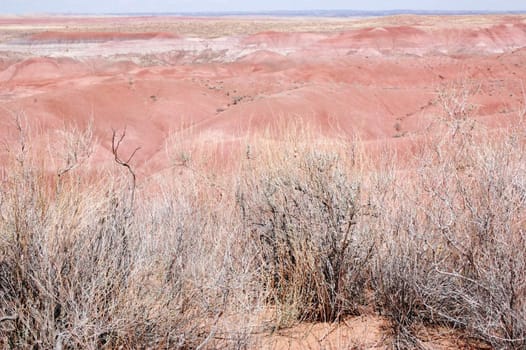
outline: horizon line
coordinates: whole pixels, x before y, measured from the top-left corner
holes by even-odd
[[[57,11],[45,12],[26,12],[0,13],[0,16],[5,15],[33,16],[38,15],[105,15],[124,16],[128,15],[133,16],[156,16],[160,15],[169,16],[183,16],[187,15],[200,16],[257,15],[273,15],[286,14],[296,16],[309,14],[321,17],[338,17],[338,14],[347,16],[374,15],[394,15],[403,14],[422,15],[431,14],[436,15],[475,14],[526,14],[526,9],[522,10],[439,10],[399,9],[395,9],[385,10],[364,10],[342,9],[318,9],[296,10],[287,9],[277,10],[218,10],[208,11],[204,10],[200,11],[148,11],[126,12],[61,12]]]

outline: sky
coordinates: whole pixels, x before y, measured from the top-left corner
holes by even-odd
[[[262,1],[252,0],[0,0],[0,14],[48,13],[115,13],[160,12],[195,12],[228,11],[260,11],[283,10],[340,9],[355,10],[385,10],[400,9],[423,10],[438,10],[509,11],[526,10],[526,0],[365,0],[266,0]]]

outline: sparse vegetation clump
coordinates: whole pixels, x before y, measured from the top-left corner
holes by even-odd
[[[472,128],[471,122],[440,136],[443,142],[432,142],[435,146],[426,149],[419,159],[420,164],[409,180],[394,177],[388,178],[390,198],[382,197],[375,204],[382,207],[382,213],[376,221],[382,244],[377,249],[373,284],[378,310],[392,318],[397,336],[398,348],[420,346],[413,330],[415,325],[439,325],[462,330],[468,335],[483,341],[495,348],[519,349],[525,346],[525,293],[526,271],[523,251],[525,247],[526,184],[524,151],[523,130],[497,136],[498,142],[491,141],[491,136],[464,132],[464,127]]]
[[[0,185],[0,345],[10,349],[258,348],[262,335],[300,322],[341,321],[352,315],[377,314],[387,318],[392,328],[391,348],[427,348],[420,334],[423,327],[443,327],[456,330],[466,341],[473,340],[493,348],[520,349],[526,346],[526,174],[524,127],[520,125],[513,130],[489,132],[467,119],[449,121],[438,133],[429,133],[412,159],[399,166],[394,155],[374,162],[347,143],[303,144],[253,142],[250,154],[237,160],[241,166],[232,174],[211,176],[207,170],[186,161],[174,175],[136,183],[131,159],[118,154],[119,138],[114,134],[115,170],[104,172],[87,169],[91,132],[72,133],[83,142],[66,142],[65,165],[50,173],[44,156],[36,154],[21,126],[19,143],[9,147]]]
[[[276,305],[280,324],[299,320],[316,321],[334,321],[348,315],[358,314],[359,306],[365,303],[365,289],[368,276],[367,271],[374,243],[363,226],[358,229],[358,219],[362,212],[360,201],[360,181],[348,178],[335,155],[310,152],[296,160],[292,159],[290,164],[260,173],[253,179],[244,182],[239,202],[245,228],[251,236],[259,266],[262,286],[269,294],[269,301]]]

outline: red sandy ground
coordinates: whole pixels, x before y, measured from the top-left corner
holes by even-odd
[[[111,129],[127,128],[129,148],[141,146],[135,164],[149,174],[166,165],[165,142],[169,136],[182,129],[188,129],[184,136],[194,142],[213,143],[234,141],[250,133],[264,130],[278,121],[308,123],[327,135],[358,135],[364,140],[400,142],[400,138],[420,132],[443,112],[437,104],[437,91],[464,84],[475,92],[470,101],[477,119],[492,127],[507,125],[518,117],[524,98],[522,77],[526,76],[526,26],[524,17],[488,17],[483,23],[470,26],[465,18],[436,18],[437,25],[399,25],[380,25],[382,20],[374,20],[372,27],[362,24],[359,28],[338,32],[265,32],[227,37],[235,52],[234,58],[228,55],[228,49],[197,49],[174,33],[148,31],[137,32],[79,31],[44,30],[27,35],[27,26],[43,23],[55,23],[50,19],[21,19],[20,39],[33,51],[24,53],[8,52],[12,41],[6,42],[0,56],[0,120],[4,136],[11,134],[12,114],[24,113],[32,124],[43,130],[52,130],[73,122],[83,125],[93,117],[99,144],[97,160],[111,162],[107,150],[110,144]],[[86,47],[72,57],[38,55],[40,46],[82,44]],[[142,51],[142,46],[155,40],[165,48],[151,54]],[[111,49],[123,43],[133,48],[131,53],[111,56]],[[69,19],[68,29],[77,21],[85,26],[89,19]],[[105,19],[93,18],[93,27]],[[175,44],[179,51],[170,49]],[[134,19],[122,19],[127,23]],[[136,60],[147,56],[148,60]]]
[[[169,143],[187,143],[210,147],[240,143],[247,135],[290,125],[308,124],[325,136],[361,137],[369,143],[402,147],[444,114],[436,98],[439,91],[462,87],[473,91],[468,101],[474,118],[491,128],[505,127],[518,121],[525,101],[523,79],[526,74],[526,17],[516,16],[490,17],[408,17],[362,20],[350,23],[347,29],[326,31],[322,25],[303,32],[289,31],[295,24],[280,20],[285,30],[243,34],[236,24],[245,23],[239,19],[226,19],[216,23],[221,35],[211,33],[209,37],[187,34],[184,25],[197,25],[191,19],[171,18],[0,18],[0,69],[0,139],[15,140],[14,115],[22,115],[44,142],[55,138],[57,130],[69,125],[85,125],[93,119],[97,142],[94,161],[97,165],[113,164],[110,152],[112,129],[127,129],[127,137],[123,146],[127,152],[141,146],[133,165],[143,174],[151,174],[170,166]],[[314,347],[320,342],[312,334],[324,334],[326,326],[316,326],[323,328],[301,339]],[[261,19],[253,25],[272,28],[272,19]],[[365,344],[381,344],[381,337],[363,338]],[[277,336],[268,344],[284,344],[290,338]],[[376,320],[369,324],[380,334],[381,322]],[[302,343],[294,340],[291,348],[302,348]],[[331,343],[343,340],[326,335]],[[357,328],[366,329],[359,321],[354,321]],[[148,22],[147,26],[133,26],[138,23]],[[112,33],[113,22],[118,24]]]

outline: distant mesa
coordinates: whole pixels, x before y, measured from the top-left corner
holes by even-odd
[[[71,32],[49,31],[33,34],[26,39],[32,43],[74,43],[97,42],[119,41],[136,40],[167,39],[178,39],[177,35],[171,33],[161,32],[80,32]]]

